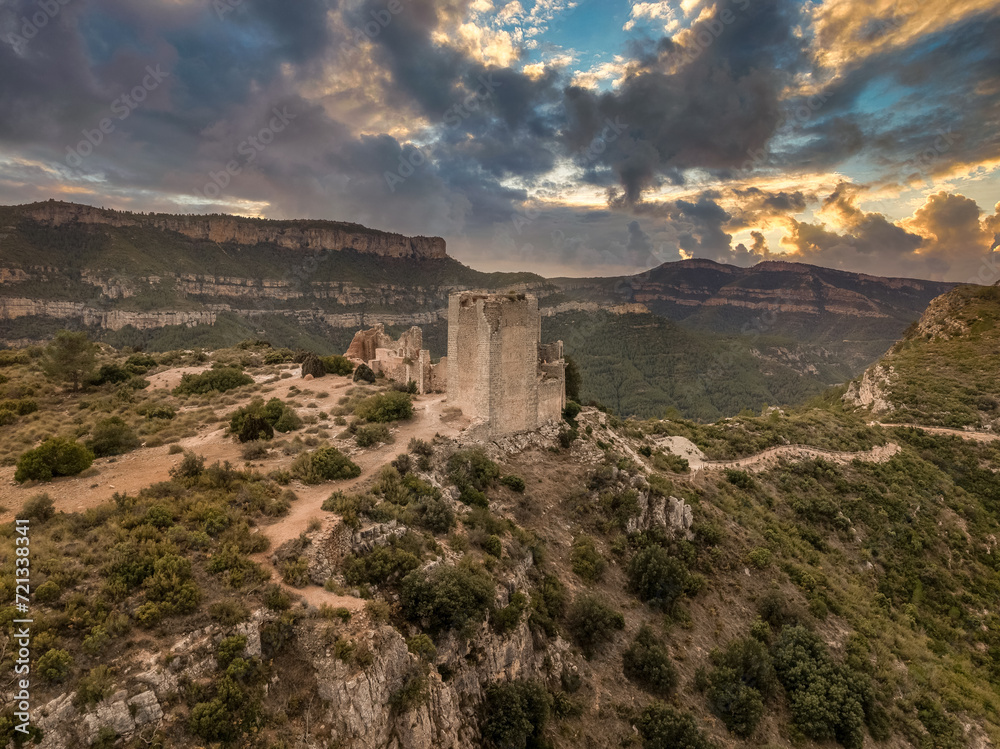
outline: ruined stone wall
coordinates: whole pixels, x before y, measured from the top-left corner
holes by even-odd
[[[357,331],[345,356],[350,359],[367,364],[376,374],[381,374],[393,381],[406,384],[412,381],[416,383],[417,392],[422,394],[432,391],[430,352],[422,348],[422,332],[419,327],[413,326],[397,340],[386,334],[383,324],[379,323],[369,330]],[[442,390],[444,383],[438,383]]]
[[[561,342],[540,347],[541,321],[536,297],[524,294],[488,294],[477,292],[463,292],[451,295],[449,305],[448,401],[472,419],[474,433],[481,432],[488,437],[537,428],[543,422],[560,417],[564,403],[564,367]]]

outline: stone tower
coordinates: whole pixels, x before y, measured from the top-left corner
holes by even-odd
[[[536,296],[524,294],[490,294],[482,292],[458,292],[450,295],[448,322],[447,391],[449,403],[462,409],[463,413],[473,419],[470,434],[489,438],[505,434],[534,429],[545,422],[560,418],[565,404],[565,366],[562,342],[540,346],[541,320]]]

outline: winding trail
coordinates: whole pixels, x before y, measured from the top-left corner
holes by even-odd
[[[950,428],[929,426],[925,426],[914,424],[890,423],[872,422],[873,425],[877,425],[886,428],[912,428],[921,430],[929,433],[950,436],[955,436],[964,439],[985,442],[989,442],[1000,439],[1000,434],[989,432],[981,432]]]
[[[887,443],[886,445],[878,446],[866,451],[845,452],[828,450],[801,445],[787,445],[772,447],[754,455],[729,461],[703,461],[699,468],[705,470],[739,469],[755,472],[763,471],[775,466],[782,458],[805,459],[820,458],[835,463],[845,465],[857,460],[864,462],[881,463],[885,462],[898,453],[901,447],[895,443]],[[692,473],[696,470],[692,465]]]

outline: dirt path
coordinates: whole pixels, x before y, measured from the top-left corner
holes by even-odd
[[[819,458],[843,465],[859,460],[865,462],[884,463],[900,451],[899,445],[891,443],[866,451],[848,452],[832,451],[800,445],[787,445],[770,448],[754,455],[730,461],[705,461],[700,468],[704,470],[740,469],[755,472],[766,470],[776,465],[783,458],[806,459]]]
[[[872,424],[887,428],[897,427],[918,429],[929,433],[950,436],[955,436],[965,439],[984,442],[988,442],[1000,439],[1000,434],[988,432],[967,431],[967,430],[911,424],[888,423],[872,422]]]
[[[337,522],[337,517],[321,509],[323,503],[334,491],[351,491],[370,480],[375,472],[405,450],[411,438],[430,440],[437,434],[448,437],[456,437],[467,424],[466,420],[447,418],[444,395],[434,395],[416,400],[413,419],[399,424],[393,431],[394,442],[350,455],[352,459],[363,471],[356,479],[310,486],[296,482],[291,487],[298,497],[291,507],[289,513],[274,523],[260,528],[260,532],[269,538],[270,544],[268,551],[253,555],[253,560],[272,570],[272,579],[313,606],[328,605],[358,611],[363,610],[364,600],[350,596],[339,596],[315,585],[300,589],[285,585],[271,562],[271,556],[277,548],[308,530],[310,524],[317,519],[325,525]]]
[[[169,454],[170,445],[141,448],[122,456],[98,459],[89,470],[79,476],[58,479],[42,484],[23,486],[13,481],[15,467],[0,468],[0,523],[9,522],[28,498],[44,491],[52,498],[56,511],[81,512],[108,502],[116,492],[136,494],[145,487],[170,479],[169,471],[183,459],[183,454]],[[467,420],[448,412],[444,394],[414,397],[414,415],[411,420],[391,425],[394,442],[363,450],[350,442],[334,439],[333,443],[362,468],[362,474],[354,480],[310,486],[295,482],[289,487],[298,495],[288,515],[259,530],[270,539],[272,550],[306,531],[314,518],[333,523],[335,516],[320,510],[324,500],[335,490],[351,490],[371,479],[376,471],[406,449],[410,438],[430,440],[437,434],[455,438],[467,424]],[[252,393],[232,404],[217,407],[220,415],[231,413],[255,397],[293,399],[307,405],[315,403],[317,409],[297,408],[301,415],[330,408],[354,385],[350,378],[333,376],[307,380],[300,379],[297,367],[287,369],[294,377],[269,383],[263,393]],[[237,467],[243,464],[240,445],[227,435],[227,422],[199,425],[197,434],[180,440],[177,444],[204,457],[207,464],[228,461]],[[302,589],[288,589],[313,605],[328,604],[358,610],[363,608],[364,600],[334,595],[317,586]],[[152,389],[176,387],[183,373],[204,371],[207,367],[184,367],[165,371],[150,377]],[[287,468],[295,458],[274,450],[267,458],[252,463],[263,472]],[[255,557],[270,569],[270,551]],[[288,393],[293,386],[312,394]],[[342,428],[326,424],[330,432],[339,432]],[[279,580],[277,572],[272,570],[272,578]]]

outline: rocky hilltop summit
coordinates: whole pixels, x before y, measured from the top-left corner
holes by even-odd
[[[51,200],[19,207],[25,216],[48,226],[60,226],[72,224],[152,228],[176,232],[192,239],[247,245],[270,243],[287,249],[316,251],[352,249],[358,252],[397,258],[438,259],[447,257],[445,240],[439,237],[410,237],[368,228],[354,223],[320,220],[270,220],[218,214],[202,215],[145,214],[111,210],[84,205]]]

